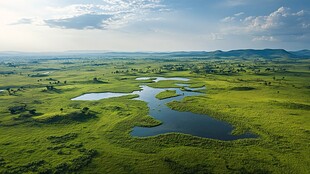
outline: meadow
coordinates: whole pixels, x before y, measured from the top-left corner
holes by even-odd
[[[183,58],[174,57],[144,58],[127,57],[113,58],[63,58],[4,61],[0,63],[0,95],[0,173],[141,173],[294,173],[303,174],[310,173],[310,67],[310,60],[298,58],[207,58],[194,56]],[[186,97],[181,101],[168,102],[169,107],[175,110],[206,114],[220,120],[226,121],[234,126],[233,135],[248,132],[256,134],[258,138],[241,139],[232,141],[224,141],[199,137],[178,133],[171,133],[150,137],[133,137],[129,134],[135,126],[153,127],[163,123],[148,115],[149,109],[144,101],[131,100],[137,96],[131,95],[94,101],[72,101],[71,99],[86,93],[107,92],[120,92],[129,93],[140,89],[139,85],[144,84],[158,88],[181,88],[175,80],[153,82],[152,79],[137,81],[138,77],[185,77],[191,79],[186,82],[191,87],[207,87],[199,90],[203,95]],[[176,91],[164,91],[158,98],[174,97]]]

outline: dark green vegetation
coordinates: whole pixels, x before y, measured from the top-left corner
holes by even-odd
[[[49,59],[29,61],[4,62],[0,64],[1,73],[0,78],[0,105],[0,173],[149,173],[310,173],[310,119],[310,60],[295,58],[267,58],[262,57],[236,58],[209,58],[199,57],[177,59],[177,57],[135,59],[131,58],[123,59]],[[193,87],[206,86],[201,96],[187,97],[182,102],[172,102],[168,104],[173,109],[207,114],[230,123],[235,127],[234,134],[250,131],[260,136],[256,139],[245,139],[233,141],[221,141],[174,133],[145,138],[134,138],[129,134],[134,126],[154,126],[162,124],[148,115],[147,105],[143,101],[133,100],[134,95],[95,101],[71,101],[70,99],[89,92],[131,92],[139,89],[140,83],[147,83],[153,87],[176,87],[176,81],[162,81],[155,83],[150,80],[136,81],[135,78],[144,76],[185,77],[192,79],[186,83]]]
[[[178,96],[178,93],[177,95],[176,90],[165,90],[167,91],[160,92],[160,93],[156,95],[156,98],[160,99],[160,100],[173,97]]]

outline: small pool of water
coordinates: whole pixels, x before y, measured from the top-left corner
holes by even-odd
[[[103,93],[91,93],[85,94],[75,98],[71,99],[72,100],[85,100],[83,101],[99,100],[109,98],[115,97],[119,97],[127,95],[130,95],[127,93],[118,93],[107,92]]]
[[[187,78],[173,77],[169,78],[163,77],[138,77],[140,78],[136,78],[136,80],[144,80],[155,79],[152,81],[156,82],[165,80],[169,80],[184,81],[189,81],[189,79]]]
[[[196,91],[198,90],[205,89],[205,87],[199,88],[189,88],[187,84],[178,84],[178,85],[186,88],[188,90],[184,91],[178,88],[153,88],[145,85],[141,85],[141,91],[135,91],[131,93],[95,93],[85,94],[71,100],[98,100],[106,98],[122,96],[132,94],[137,94],[140,96],[133,100],[141,100],[147,102],[149,109],[149,115],[163,122],[161,125],[153,127],[134,127],[131,133],[132,136],[145,137],[158,135],[160,134],[176,132],[181,133],[188,134],[201,137],[217,139],[222,140],[233,140],[245,138],[255,138],[259,136],[249,133],[241,135],[232,135],[231,133],[233,129],[232,125],[226,122],[215,119],[207,115],[197,114],[189,112],[181,112],[174,110],[170,109],[166,104],[172,101],[178,101],[182,100],[185,96],[195,96],[203,94]],[[174,97],[162,100],[157,99],[155,96],[159,93],[166,90],[176,90],[177,94],[181,95]],[[190,79],[180,78],[158,78],[154,81],[166,80],[170,80],[183,79],[179,81],[187,81]]]
[[[150,77],[140,77],[138,78],[134,79],[136,80],[148,80],[152,78]]]

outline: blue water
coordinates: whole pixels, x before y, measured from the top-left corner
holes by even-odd
[[[173,77],[169,78],[163,77],[139,77],[141,78],[136,78],[136,80],[147,80],[155,78],[154,79],[153,81],[156,82],[165,80],[169,80],[184,81],[189,81],[189,79],[187,78]]]
[[[137,91],[133,93],[140,95],[136,100],[141,100],[147,102],[150,109],[149,115],[163,122],[161,125],[153,127],[134,127],[131,133],[132,136],[144,137],[157,135],[167,133],[175,132],[193,135],[196,136],[216,139],[223,140],[233,140],[245,138],[254,138],[258,136],[248,133],[241,135],[232,135],[231,133],[233,129],[231,125],[226,122],[215,119],[207,115],[197,114],[189,112],[181,112],[173,110],[166,106],[166,103],[173,101],[178,101],[182,100],[186,96],[194,96],[201,95],[201,93],[188,91],[182,91],[177,88],[167,88],[163,89],[153,88],[146,86],[141,86],[143,91]],[[177,94],[181,94],[179,96],[162,100],[157,99],[155,96],[160,92],[164,91],[167,90],[176,90]]]
[[[233,129],[232,125],[226,122],[215,119],[207,115],[197,114],[189,112],[181,112],[173,110],[166,106],[166,104],[172,101],[178,101],[182,100],[185,96],[195,96],[203,94],[195,91],[205,89],[205,87],[197,88],[189,88],[187,84],[176,84],[183,87],[187,90],[183,91],[178,88],[153,88],[145,85],[141,85],[141,91],[135,91],[131,93],[95,93],[85,94],[71,100],[98,100],[106,98],[115,97],[132,94],[137,94],[140,96],[134,99],[137,100],[141,100],[147,102],[149,109],[149,115],[163,122],[161,125],[153,127],[134,127],[131,133],[132,136],[144,137],[153,136],[166,133],[170,133],[174,132],[188,134],[201,137],[217,139],[222,140],[233,140],[245,138],[255,138],[258,136],[250,133],[239,135],[232,135],[231,133]],[[174,97],[162,100],[157,99],[155,96],[159,93],[166,90],[176,90],[177,94],[181,95]],[[188,79],[182,78],[156,78],[155,82],[162,80],[171,80],[188,81]],[[144,81],[147,78],[143,78]],[[137,80],[141,80],[141,78]]]
[[[128,95],[130,94],[126,93],[116,93],[107,92],[103,93],[91,93],[85,94],[75,98],[71,99],[72,100],[85,100],[83,101],[91,100],[89,101],[94,100],[99,100],[108,98],[117,97]]]

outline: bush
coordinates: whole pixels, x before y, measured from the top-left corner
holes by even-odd
[[[5,160],[3,159],[5,158],[0,157],[0,166],[2,166],[6,164]]]
[[[83,167],[87,166],[98,153],[96,150],[90,149],[91,150],[86,150],[83,155],[80,156],[71,160],[70,162],[66,162],[62,163],[55,167],[55,171],[54,172],[55,174],[59,174],[74,173],[80,171]]]
[[[68,124],[76,122],[81,122],[86,121],[93,118],[96,118],[96,114],[90,111],[83,108],[82,110],[69,113],[65,115],[56,115],[43,120],[37,120],[38,122],[47,123],[53,123]]]
[[[256,88],[252,87],[235,87],[231,88],[231,90],[242,91],[246,91],[253,90]]]
[[[8,108],[8,110],[9,110],[11,114],[18,114],[26,111],[26,105],[22,105],[24,106],[13,106]]]
[[[77,138],[78,136],[78,134],[76,133],[70,133],[60,136],[50,136],[46,138],[52,142],[50,143],[64,143]]]

